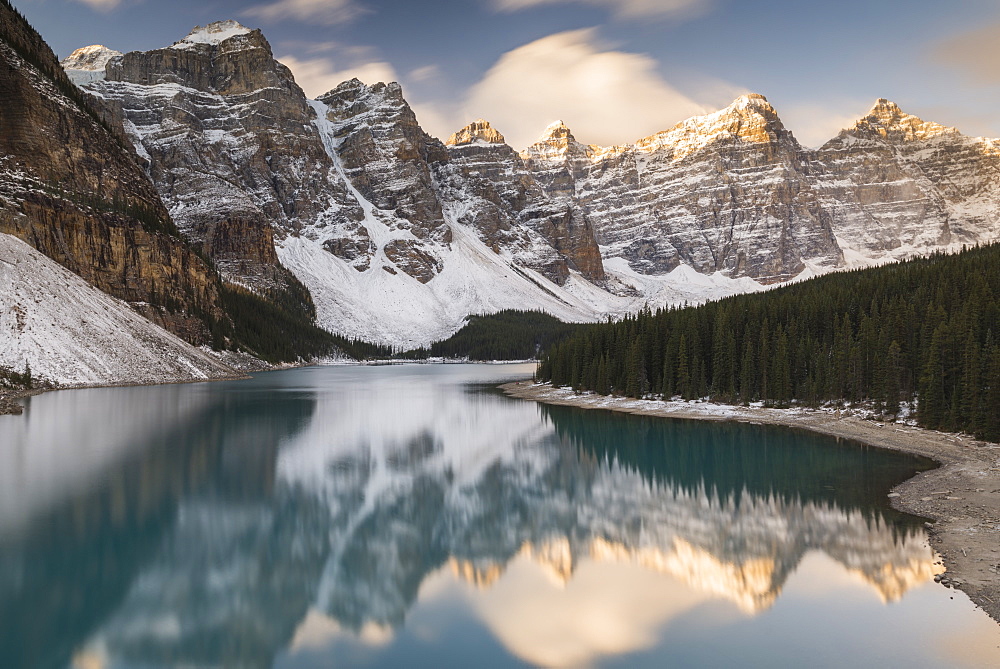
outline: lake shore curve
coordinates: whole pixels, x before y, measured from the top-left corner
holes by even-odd
[[[941,557],[947,570],[941,579],[942,584],[962,590],[994,620],[1000,623],[1000,445],[975,440],[965,435],[949,434],[901,424],[874,421],[834,411],[799,408],[775,409],[700,402],[646,400],[596,395],[529,381],[515,381],[498,386],[510,397],[551,404],[669,418],[770,424],[808,430],[873,446],[926,457],[936,461],[940,466],[917,475],[894,488],[890,495],[892,506],[898,510],[933,520],[927,524],[931,546]]]

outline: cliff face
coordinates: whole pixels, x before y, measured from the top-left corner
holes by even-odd
[[[473,225],[496,248],[511,248],[523,264],[536,269],[560,285],[565,284],[572,269],[591,281],[602,282],[605,275],[593,228],[583,211],[570,199],[549,195],[528,170],[519,156],[487,121],[477,120],[448,139],[450,166],[438,165],[439,180],[451,186],[443,192],[464,209],[458,220]]]
[[[834,267],[842,260],[828,223],[811,194],[798,143],[762,96],[743,96],[723,111],[692,119],[628,146],[606,148],[581,145],[561,122],[549,127],[540,141],[521,153],[531,169],[551,193],[575,198],[593,222],[606,256],[621,257],[638,274],[664,274],[685,263],[703,274],[722,272],[731,277],[747,276],[766,283],[786,280],[803,271],[806,258]]]
[[[881,98],[867,115],[809,156],[818,173],[816,189],[825,208],[831,210],[831,224],[842,247],[856,257],[897,257],[940,250],[956,250],[962,246],[996,239],[1000,229],[1000,143],[993,139],[970,138],[950,128],[906,114],[895,104]]]
[[[181,230],[213,260],[227,278],[265,289],[283,285],[287,279],[274,250],[274,238],[297,230],[302,220],[313,220],[339,207],[345,196],[344,188],[331,187],[329,159],[311,122],[312,112],[288,70],[275,60],[263,35],[230,21],[195,29],[186,38],[169,47],[146,52],[134,52],[107,59],[103,77],[80,77],[91,68],[81,49],[63,63],[90,90],[125,112],[132,141],[149,163],[149,173]]]
[[[685,264],[704,274],[720,272],[729,277],[749,277],[764,284],[788,280],[807,268],[819,272],[994,240],[1000,235],[997,204],[1000,193],[1000,144],[994,140],[965,137],[955,130],[908,115],[888,100],[880,99],[866,116],[816,151],[804,149],[784,126],[772,106],[761,95],[745,95],[721,111],[682,122],[671,129],[624,146],[602,147],[579,143],[561,121],[547,128],[539,142],[520,153],[534,176],[552,196],[574,198],[593,223],[606,261],[620,258],[638,275],[660,275]]]
[[[169,216],[135,156],[112,127],[113,115],[104,113],[68,81],[50,48],[6,3],[0,4],[0,125],[0,231],[17,236],[105,292],[138,305],[144,314],[192,342],[206,342],[208,332],[204,317],[219,317],[217,281],[209,267],[178,237]],[[170,311],[157,308],[170,295]]]
[[[453,234],[444,208],[474,198],[484,205],[464,210],[462,223],[470,223],[494,250],[509,249],[519,261],[562,285],[573,268],[592,280],[604,278],[599,253],[587,218],[566,202],[553,207],[498,132],[500,154],[490,157],[494,173],[512,172],[514,180],[526,182],[520,197],[504,199],[495,192],[504,185],[472,176],[469,169],[450,165],[456,154],[421,129],[398,84],[368,86],[355,79],[309,103],[285,67],[276,61],[261,33],[229,20],[200,27],[171,47],[122,55],[97,45],[78,50],[62,63],[78,83],[123,111],[133,142],[149,162],[149,172],[179,227],[213,259],[227,277],[260,287],[271,287],[281,272],[273,242],[303,233],[358,271],[384,267],[427,284],[444,269],[442,252],[450,246]],[[376,244],[366,224],[364,204],[370,204],[375,218],[400,232]]]
[[[548,197],[515,154],[487,124],[475,132],[497,140],[484,149],[481,140],[450,147],[423,132],[397,83],[369,85],[350,80],[312,102],[306,99],[286,68],[275,60],[262,34],[228,20],[195,29],[184,39],[164,49],[120,55],[99,45],[78,50],[62,63],[74,80],[118,112],[159,193],[182,231],[213,258],[225,277],[267,292],[282,288],[284,264],[310,288],[322,325],[336,332],[410,346],[452,333],[469,313],[516,307],[542,307],[571,319],[598,317],[592,306],[571,295],[555,294],[573,276],[600,281],[605,275],[590,220],[572,201]]]

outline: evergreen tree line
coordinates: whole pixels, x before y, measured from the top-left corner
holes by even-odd
[[[940,254],[881,267],[832,274],[758,294],[736,296],[694,308],[647,310],[622,320],[590,327],[552,348],[539,365],[538,378],[558,386],[633,397],[708,398],[730,403],[760,401],[769,406],[866,403],[888,418],[897,417],[904,404],[915,405],[918,424],[928,428],[969,433],[985,440],[1000,440],[1000,243],[948,255]]]
[[[34,388],[38,379],[34,378],[30,369],[30,365],[26,364],[23,372],[18,372],[13,368],[0,365],[0,388],[20,390],[30,389]]]
[[[274,363],[329,355],[335,351],[337,343],[333,335],[317,326],[295,300],[282,300],[282,295],[261,296],[239,286],[222,283],[220,292],[221,304],[230,320],[209,318],[213,347],[217,350],[228,348],[243,350],[265,361]],[[291,301],[290,305],[282,302]]]
[[[534,359],[554,344],[576,333],[583,325],[565,323],[550,315],[540,311],[505,310],[492,314],[469,315],[463,328],[447,339],[432,343],[430,347],[408,351],[397,356],[405,358],[424,358],[428,357],[465,358],[472,360],[523,360]]]

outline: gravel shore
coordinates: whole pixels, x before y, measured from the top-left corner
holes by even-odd
[[[509,396],[546,403],[675,418],[772,424],[806,429],[883,448],[924,456],[940,463],[940,467],[922,473],[896,487],[890,494],[893,508],[933,520],[927,524],[931,544],[941,557],[947,570],[940,578],[943,585],[960,589],[996,621],[1000,623],[1000,445],[977,441],[969,437],[892,423],[883,423],[826,410],[760,408],[698,402],[642,400],[577,393],[571,390],[524,381],[505,384],[500,388]]]

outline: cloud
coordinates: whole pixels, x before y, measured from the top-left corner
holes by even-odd
[[[296,81],[309,98],[315,98],[335,88],[341,83],[355,77],[368,84],[383,82],[397,81],[398,77],[393,67],[388,62],[373,62],[359,63],[339,70],[329,58],[300,59],[291,55],[277,58],[291,70]]]
[[[846,100],[840,102],[824,104],[802,104],[785,107],[775,106],[784,124],[795,136],[803,146],[816,148],[838,135],[840,131],[854,126],[856,122],[866,114],[874,101]]]
[[[543,5],[576,2],[609,9],[614,15],[620,18],[633,19],[651,17],[679,17],[683,18],[702,13],[710,6],[712,0],[494,0],[494,5],[498,10],[512,12]]]
[[[114,9],[120,5],[122,0],[76,0],[79,2],[87,5],[93,9],[104,12]]]
[[[666,128],[690,116],[708,111],[705,107],[678,91],[659,76],[656,62],[648,56],[602,49],[596,42],[594,28],[554,34],[510,51],[501,58],[470,91],[462,110],[464,119],[454,130],[475,118],[487,118],[517,149],[531,144],[548,124],[562,118],[580,141],[587,143],[612,144],[629,142]],[[434,132],[446,134],[442,129],[434,128]]]
[[[972,78],[981,83],[993,84],[1000,83],[1000,24],[994,24],[954,36],[938,44],[933,50],[932,54],[935,59],[944,64],[962,69]]]
[[[408,75],[408,79],[417,82],[425,82],[434,80],[441,75],[440,69],[435,65],[427,65],[413,69]]]
[[[277,21],[289,19],[304,21],[312,21],[330,25],[346,22],[367,11],[353,0],[278,0],[275,2],[253,6],[246,9],[243,13],[260,19]],[[101,0],[87,0],[91,1],[103,1]]]

